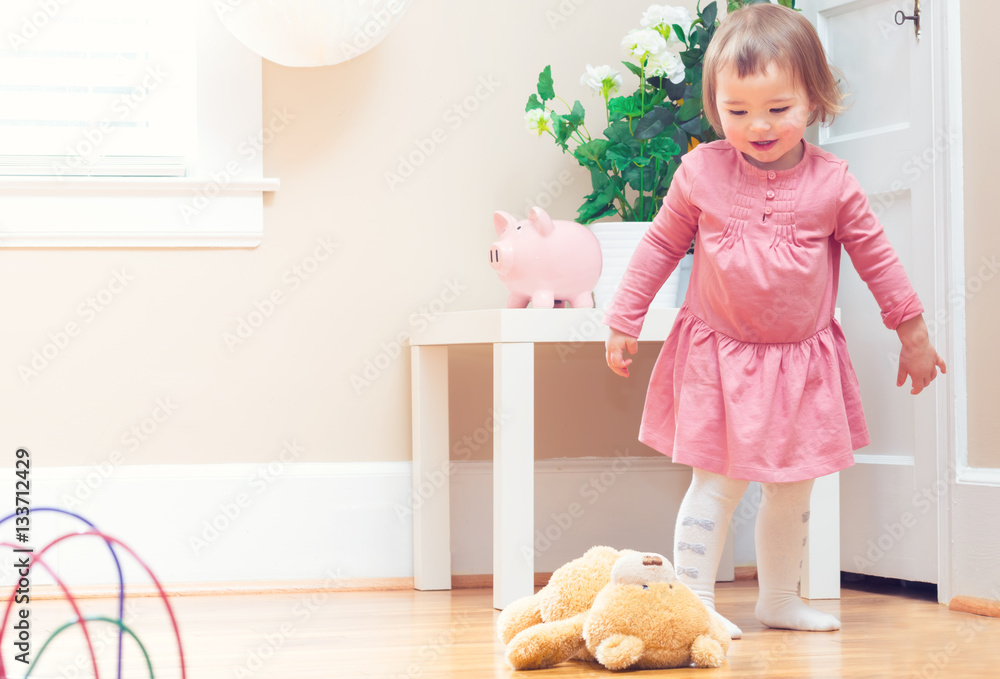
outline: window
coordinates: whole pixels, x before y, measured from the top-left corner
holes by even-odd
[[[0,42],[0,227],[0,246],[255,246],[262,239],[262,191],[277,189],[277,181],[262,178],[262,154],[239,153],[247,140],[261,137],[261,62],[225,30],[207,2],[187,0],[6,0]]]
[[[8,48],[0,52],[0,92],[3,102],[0,112],[0,173],[15,175],[145,175],[184,176],[184,158],[195,150],[194,62],[195,30],[192,22],[168,3],[145,0],[90,0],[66,3],[14,0],[11,15],[20,20],[7,31]]]

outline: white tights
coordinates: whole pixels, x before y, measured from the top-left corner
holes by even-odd
[[[808,531],[809,503],[813,480],[785,483],[762,483],[762,495],[755,528],[759,592],[755,613],[759,622],[770,627],[787,629],[819,631],[840,629],[837,618],[808,607],[797,594],[805,542]],[[675,530],[674,564],[678,577],[698,595],[711,610],[715,610],[714,590],[716,577],[730,519],[749,482],[694,468],[692,482],[681,504]],[[716,613],[735,639],[743,634],[736,625]]]

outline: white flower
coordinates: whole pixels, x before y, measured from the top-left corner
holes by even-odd
[[[581,76],[580,83],[589,87],[599,94],[606,97],[613,93],[618,92],[623,82],[620,72],[613,69],[608,65],[593,67],[589,64],[587,64],[585,73]]]
[[[547,109],[537,108],[526,112],[524,118],[526,122],[527,129],[531,131],[536,131],[540,137],[543,133],[552,131],[552,121],[551,114]]]
[[[627,56],[634,58],[641,62],[646,57],[664,52],[667,48],[666,41],[660,33],[652,29],[633,29],[623,39],[621,45]]]
[[[674,24],[679,25],[685,32],[685,37],[693,21],[689,9],[682,7],[675,7],[667,5],[651,5],[644,14],[640,23],[643,28],[656,29],[662,33],[669,29],[668,49],[682,46],[681,42],[674,34],[672,28]]]
[[[684,81],[686,73],[685,67],[680,57],[672,52],[663,52],[663,53],[650,57],[647,63],[647,74],[653,76],[666,76],[673,84],[678,84]]]

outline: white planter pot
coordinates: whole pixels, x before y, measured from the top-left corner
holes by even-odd
[[[595,234],[601,246],[603,262],[601,276],[594,289],[595,307],[600,308],[607,308],[623,277],[629,262],[637,246],[652,222],[607,222],[590,224],[588,228]],[[682,286],[681,277],[690,274],[690,256],[686,256],[689,261],[686,266],[683,259],[658,292],[651,303],[650,308],[662,309],[679,307],[687,287],[686,280]]]

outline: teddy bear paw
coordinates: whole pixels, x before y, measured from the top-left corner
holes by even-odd
[[[595,656],[602,665],[611,670],[621,670],[626,669],[638,663],[644,653],[644,644],[642,640],[634,636],[615,634],[602,641],[598,647]]]

